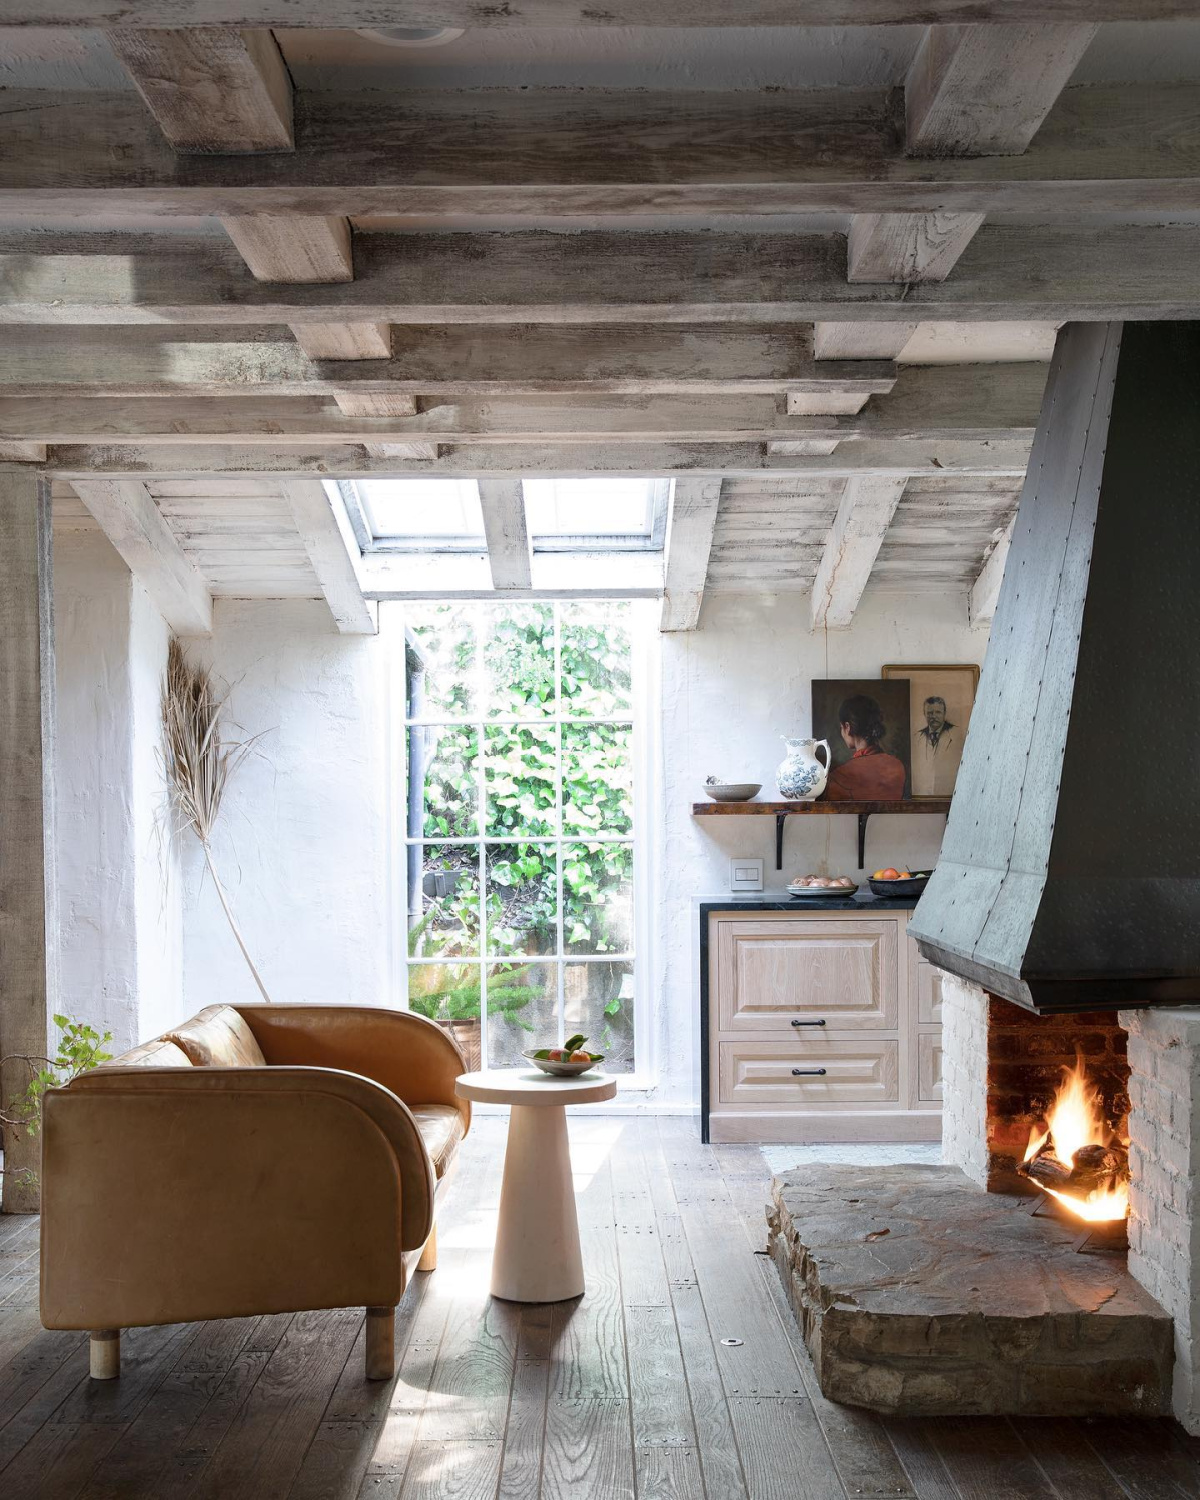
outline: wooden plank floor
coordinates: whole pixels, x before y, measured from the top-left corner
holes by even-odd
[[[629,1120],[595,1115],[570,1122],[589,1290],[580,1302],[524,1307],[491,1301],[487,1286],[505,1128],[501,1119],[477,1119],[442,1219],[440,1269],[416,1278],[397,1318],[398,1377],[391,1385],[364,1382],[362,1312],[313,1313],[127,1332],[121,1380],[97,1385],[87,1379],[84,1337],[41,1330],[36,1311],[37,1221],[0,1218],[0,1496],[62,1500],[356,1500],[844,1500],[860,1495],[952,1500],[1193,1500],[1200,1495],[1200,1444],[1171,1422],[974,1419],[894,1422],[823,1400],[764,1247],[768,1171],[756,1147],[702,1147],[688,1120]]]

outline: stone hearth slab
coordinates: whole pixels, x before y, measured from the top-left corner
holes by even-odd
[[[1127,1272],[1124,1254],[1079,1254],[1073,1249],[1081,1231],[1048,1217],[1031,1217],[1029,1200],[985,1193],[954,1167],[907,1164],[890,1166],[815,1165],[774,1179],[770,1250],[813,1358],[821,1390],[831,1400],[898,1414],[1151,1415],[1169,1411],[1173,1353],[1172,1320]]]

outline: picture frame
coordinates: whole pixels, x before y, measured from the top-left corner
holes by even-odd
[[[907,679],[910,686],[910,751],[911,797],[915,800],[943,799],[953,795],[980,674],[978,663],[892,664],[881,667],[881,680]]]
[[[880,679],[815,679],[811,679],[812,737],[829,741],[832,765],[822,801],[903,801],[910,793],[911,712],[909,684],[896,679],[884,685]],[[851,716],[850,742],[844,737],[841,726],[844,712]]]

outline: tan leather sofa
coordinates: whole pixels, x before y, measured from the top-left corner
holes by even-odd
[[[92,1375],[105,1379],[118,1374],[120,1328],[346,1306],[367,1308],[367,1376],[387,1379],[393,1374],[393,1315],[414,1265],[431,1270],[436,1263],[436,1206],[470,1122],[470,1105],[455,1096],[455,1079],[465,1068],[461,1052],[443,1029],[416,1014],[340,1005],[222,1005],[46,1095],[43,1119],[41,1317],[46,1328],[91,1330]]]

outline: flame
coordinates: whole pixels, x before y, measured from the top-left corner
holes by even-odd
[[[1109,1145],[1110,1133],[1105,1123],[1102,1098],[1099,1089],[1088,1082],[1081,1055],[1072,1069],[1067,1070],[1047,1117],[1047,1129],[1043,1132],[1032,1129],[1024,1161],[1029,1162],[1050,1142],[1058,1160],[1071,1167],[1077,1152],[1086,1145]],[[1072,1196],[1043,1184],[1038,1185],[1078,1216],[1090,1223],[1126,1219],[1129,1208],[1129,1187],[1127,1181],[1115,1181],[1093,1190],[1085,1197]]]

